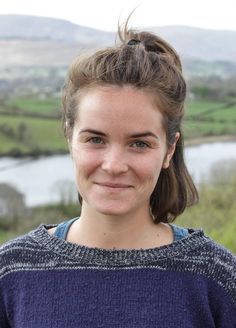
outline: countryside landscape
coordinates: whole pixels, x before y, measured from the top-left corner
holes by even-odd
[[[68,148],[63,136],[60,119],[61,107],[61,93],[69,64],[74,57],[82,51],[111,45],[116,41],[115,33],[101,31],[76,25],[62,20],[29,16],[0,15],[0,158],[36,158],[68,153]],[[236,32],[228,31],[213,31],[194,28],[168,26],[170,27],[152,27],[148,29],[162,36],[175,46],[183,61],[183,68],[188,86],[188,95],[185,109],[186,113],[183,128],[186,145],[222,141],[236,141]],[[198,186],[200,197],[199,204],[189,209],[176,221],[184,226],[203,228],[207,234],[229,249],[236,253],[236,207],[234,199],[236,192],[236,166],[233,162],[226,165],[221,164],[212,171],[209,181]],[[62,199],[59,203],[42,205],[33,207],[25,207],[23,211],[13,210],[13,214],[0,211],[0,243],[32,229],[41,223],[59,223],[63,218],[77,216],[80,209],[78,203]],[[0,187],[0,207],[2,205]]]

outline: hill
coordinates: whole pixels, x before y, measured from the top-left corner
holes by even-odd
[[[65,20],[59,19],[35,16],[19,15],[0,15],[0,39],[9,39],[40,40],[50,40],[63,42],[67,43],[94,44],[107,44],[111,41],[115,33],[102,31],[88,27],[80,26]]]
[[[0,101],[20,93],[26,94],[39,93],[55,93],[59,92],[64,81],[69,63],[82,51],[113,45],[116,41],[116,33],[104,31],[74,24],[66,20],[34,16],[16,15],[0,15]],[[172,44],[180,54],[183,62],[184,73],[187,80],[197,77],[216,76],[221,79],[230,78],[236,75],[236,32],[208,30],[183,26],[167,26],[155,27],[144,28],[160,35]]]
[[[52,65],[56,66],[65,65],[83,48],[100,47],[104,45],[110,45],[114,44],[116,36],[114,32],[108,32],[74,24],[65,20],[50,18],[32,16],[16,15],[0,15],[0,57],[1,67],[11,66]],[[229,62],[236,63],[236,32],[232,31],[211,30],[196,28],[185,26],[173,26],[155,27],[144,28],[158,34],[170,42],[182,56],[183,60]],[[34,58],[37,57],[37,62]]]

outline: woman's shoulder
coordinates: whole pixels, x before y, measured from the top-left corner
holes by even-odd
[[[27,249],[27,246],[32,244],[33,240],[30,237],[30,233],[26,233],[8,241],[7,241],[1,245],[0,246],[0,260],[6,254],[11,253],[17,250],[19,250],[26,247]]]
[[[203,233],[203,237],[206,241],[201,243],[197,243],[196,247],[189,251],[187,256],[186,267],[184,270],[189,271],[198,275],[203,276],[209,280],[209,281],[213,281],[225,289],[231,296],[235,303],[236,301],[236,256],[232,252],[209,237],[204,234]],[[191,232],[191,229],[188,230]]]
[[[35,231],[39,229],[39,227],[23,235],[17,237],[4,243],[4,244],[0,245],[0,278],[6,274],[10,272],[20,270],[28,266],[33,265],[38,257],[37,254],[42,251],[42,247],[32,236]]]
[[[236,266],[236,256],[231,251],[208,236],[206,236],[206,238],[207,242],[203,243],[199,248],[196,254],[198,254],[199,259],[203,262],[207,261],[213,265],[221,267],[223,269],[224,267],[226,271],[232,272],[232,268]],[[235,269],[233,273],[236,273]]]
[[[190,232],[187,238],[192,239],[191,246],[188,250],[188,242],[186,242],[186,246],[184,252],[182,253],[186,253],[189,262],[192,263],[193,269],[195,268],[203,272],[207,271],[211,275],[217,274],[222,276],[226,274],[234,276],[236,279],[236,256],[231,251],[208,236],[201,230],[196,230],[189,228],[191,229],[186,229]],[[199,238],[193,237],[198,234]],[[181,257],[185,254],[180,254]]]

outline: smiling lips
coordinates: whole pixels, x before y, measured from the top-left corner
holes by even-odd
[[[129,188],[133,186],[130,185],[117,183],[113,183],[105,182],[103,183],[94,183],[97,185],[102,187],[106,187],[112,190],[112,189],[116,190]]]

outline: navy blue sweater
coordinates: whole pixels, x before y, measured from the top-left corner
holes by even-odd
[[[17,328],[63,328],[86,327],[139,328],[236,328],[236,261],[233,255],[204,235],[202,231],[190,230],[190,234],[186,237],[169,245],[146,250],[107,250],[96,248],[90,248],[73,244],[48,234],[46,226],[42,225],[35,230],[0,247],[0,328],[12,327]]]

